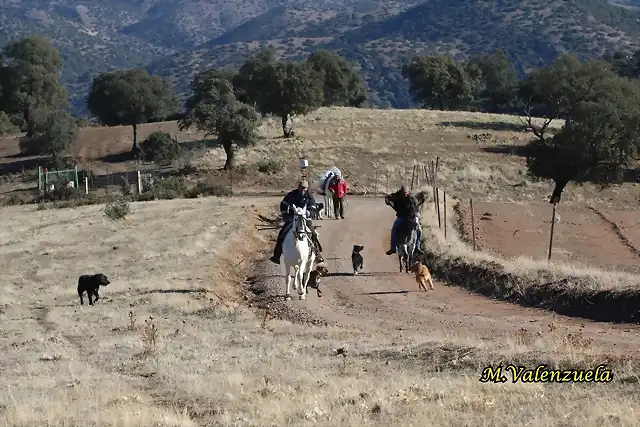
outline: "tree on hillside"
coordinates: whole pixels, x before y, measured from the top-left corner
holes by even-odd
[[[409,80],[410,88],[415,100],[422,103],[425,108],[437,108],[443,110],[456,110],[468,107],[472,100],[478,84],[480,73],[477,67],[472,63],[464,64],[454,60],[450,55],[428,56],[418,56],[413,57],[402,69],[402,76]]]
[[[1,100],[0,110],[4,111],[9,114],[18,114],[23,118],[28,136],[33,136],[35,123],[33,118],[37,109],[48,110],[64,109],[68,107],[68,95],[66,90],[59,81],[62,62],[57,51],[46,38],[38,36],[28,36],[20,40],[10,42],[4,47],[0,74],[2,80],[0,102]]]
[[[543,104],[548,114],[542,127],[534,127],[533,131],[537,138],[528,144],[527,166],[529,174],[534,177],[551,179],[556,183],[550,199],[551,204],[558,203],[567,184],[572,181],[579,182],[594,181],[604,185],[617,181],[630,162],[637,157],[640,146],[640,86],[638,82],[617,76],[599,61],[581,63],[571,56],[560,59],[545,69],[537,70],[526,83],[529,99]],[[552,137],[545,133],[552,117],[566,121],[563,128]]]
[[[322,74],[323,86],[323,99],[322,106],[346,106],[359,107],[366,99],[366,90],[361,76],[353,66],[342,57],[332,52],[325,50],[320,50],[313,53],[307,60],[308,64],[315,70]]]
[[[9,116],[3,111],[0,111],[0,137],[9,134],[9,133],[18,132],[19,130],[11,121]]]
[[[277,66],[278,62],[275,50],[271,49],[265,49],[250,57],[240,68],[237,74],[233,76],[232,81],[235,95],[238,101],[251,105],[264,114],[266,102],[270,97],[271,90],[274,89],[270,85]]]
[[[232,85],[229,80],[208,70],[195,76],[191,84],[190,95],[185,104],[186,112],[183,118],[179,122],[180,129],[185,129],[194,125],[208,137],[216,134],[227,156],[224,169],[234,169],[234,153],[233,145],[246,146],[254,144],[257,138],[257,129],[260,123],[260,116],[253,107],[237,100],[234,94]]]
[[[89,111],[100,120],[102,124],[109,126],[122,125],[131,125],[133,129],[133,138],[132,153],[138,152],[137,137],[137,126],[152,121],[162,120],[176,112],[177,108],[177,100],[173,86],[169,81],[154,75],[150,75],[142,69],[129,69],[105,73],[94,78],[87,103]]]
[[[234,91],[240,101],[254,106],[262,115],[273,114],[281,118],[284,137],[290,137],[293,131],[288,125],[289,118],[293,115],[307,114],[320,106],[323,100],[323,83],[322,74],[315,70],[307,63],[294,62],[290,63],[281,63],[276,61],[274,52],[266,49],[250,59],[241,68],[233,80]]]
[[[315,110],[321,105],[323,98],[323,85],[321,75],[305,63],[292,62],[283,64],[279,64],[271,78],[271,83],[273,89],[270,93],[263,111],[280,116],[284,137],[291,137],[294,129],[288,126],[288,119],[294,115],[305,115]]]
[[[570,54],[561,57],[546,67],[532,71],[520,85],[519,90],[519,96],[525,106],[525,113],[527,117],[527,124],[537,138],[544,139],[550,123],[554,119],[566,120],[570,118],[572,113],[581,102],[596,101],[608,91],[609,85],[614,84],[616,75],[611,69],[610,65],[604,61],[590,61],[582,62],[574,55]],[[532,117],[535,115],[544,116],[544,123],[540,126],[534,125]]]
[[[508,58],[504,51],[500,50],[492,55],[484,54],[476,56],[470,61],[480,70],[481,74],[479,92],[479,97],[484,103],[482,110],[494,113],[498,113],[504,108],[509,106],[516,97],[519,82],[516,70],[513,64]]]
[[[76,140],[79,129],[75,118],[66,110],[58,109],[40,113],[35,119],[34,132],[30,145],[35,149],[35,154],[50,156],[52,161],[56,166],[60,166],[60,159],[73,145]]]

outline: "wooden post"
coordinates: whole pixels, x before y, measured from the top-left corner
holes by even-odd
[[[439,228],[441,228],[441,218],[440,207],[439,192],[437,187],[435,187],[436,197],[437,212],[438,216],[438,220]]]
[[[447,237],[447,220],[446,201],[446,191],[443,191],[443,203],[444,223],[444,231],[445,241]]]
[[[476,248],[476,244],[475,227],[474,217],[473,204],[471,197],[469,201],[470,203],[471,219],[472,231],[473,249],[475,252]]]
[[[141,195],[143,190],[142,185],[141,173],[138,169],[137,171],[137,183],[138,195]]]
[[[414,189],[414,182],[416,169],[416,165],[414,163],[412,170],[411,182],[410,187],[411,191],[415,190]]]
[[[548,255],[548,262],[550,262],[552,253],[553,240],[554,236],[554,229],[556,214],[556,205],[554,202],[553,205],[551,223],[551,227],[549,244]]]
[[[85,189],[85,194],[88,194],[89,192],[89,187],[88,178],[86,175],[84,179]]]
[[[378,191],[378,172],[377,168],[375,172],[374,185],[374,195],[376,195],[377,197]]]
[[[439,170],[439,156],[437,156],[436,160],[435,171],[434,173],[437,180],[437,174]]]
[[[431,185],[429,177],[427,165],[422,165],[422,166],[424,173],[425,178],[427,185]]]

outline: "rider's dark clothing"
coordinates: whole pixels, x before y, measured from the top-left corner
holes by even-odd
[[[391,234],[391,249],[385,253],[389,255],[396,253],[396,237],[398,227],[414,213],[417,213],[418,201],[413,195],[407,194],[405,195],[403,191],[399,190],[397,192],[390,194],[385,197],[385,202],[391,205],[396,212],[397,217],[392,227]],[[420,226],[418,226],[417,231],[416,252],[421,253],[421,249],[422,231]]]
[[[293,217],[293,213],[289,207],[294,206],[301,208],[306,207],[307,211],[315,208],[315,198],[308,192],[302,192],[298,188],[287,193],[280,204],[280,210],[285,223],[279,232],[274,250],[273,256],[270,260],[279,265],[282,252],[282,247],[285,236],[292,224]],[[322,247],[319,241],[318,236],[309,219],[307,219],[307,224],[311,231],[312,242],[315,247],[313,248],[317,256],[318,262],[324,262],[319,252],[322,252]]]

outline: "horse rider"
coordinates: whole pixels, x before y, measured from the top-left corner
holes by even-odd
[[[276,264],[280,264],[280,258],[282,254],[282,249],[284,238],[292,223],[293,219],[293,214],[290,207],[293,206],[300,208],[306,207],[308,213],[311,209],[315,209],[315,200],[309,192],[309,186],[308,182],[303,180],[299,182],[297,189],[290,191],[283,199],[280,204],[280,208],[281,214],[285,222],[278,235],[273,256],[269,259]],[[322,251],[322,247],[319,241],[317,233],[312,225],[311,220],[307,218],[307,225],[311,231],[312,248],[316,255],[316,261],[321,264],[324,260],[320,253]]]
[[[414,196],[409,193],[403,184],[399,190],[390,194],[385,197],[385,204],[390,205],[396,212],[396,218],[393,224],[391,232],[391,249],[386,252],[387,255],[391,255],[396,253],[396,242],[397,230],[399,226],[403,221],[408,220],[410,215],[415,214],[417,217],[418,225],[417,230],[417,238],[415,251],[419,254],[423,253],[421,248],[422,232],[420,221],[419,214],[416,210],[418,202]]]

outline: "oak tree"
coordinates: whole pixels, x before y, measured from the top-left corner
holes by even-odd
[[[103,124],[108,126],[123,125],[131,125],[133,129],[133,138],[132,153],[138,152],[137,137],[137,126],[152,121],[163,120],[177,111],[177,99],[172,83],[158,76],[152,75],[141,69],[130,69],[104,73],[94,78],[87,102],[89,111]]]
[[[234,169],[234,146],[247,146],[255,144],[257,137],[257,129],[260,124],[260,116],[253,107],[237,100],[235,96],[231,82],[216,72],[209,70],[195,75],[190,86],[190,94],[185,103],[186,114],[179,122],[181,130],[195,125],[197,129],[205,133],[205,137],[216,135],[226,154],[224,169]]]

